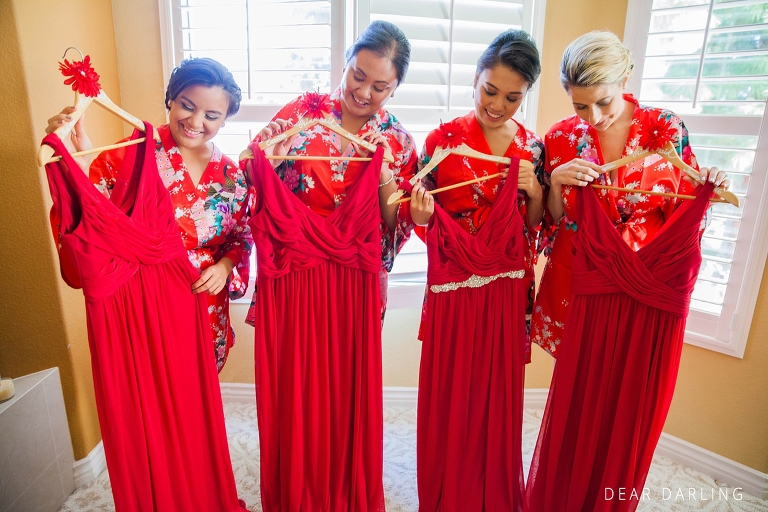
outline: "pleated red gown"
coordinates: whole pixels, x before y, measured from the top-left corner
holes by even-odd
[[[231,465],[215,362],[210,356],[211,343],[205,297],[191,293],[191,284],[199,278],[199,273],[190,263],[178,233],[170,200],[157,172],[153,143],[130,146],[110,200],[100,193],[74,161],[58,137],[52,134],[43,139],[63,160],[45,166],[54,207],[60,221],[60,256],[73,264],[61,266],[67,283],[82,286],[86,301],[87,326],[98,415],[116,511],[240,511]],[[147,140],[152,140],[152,127],[147,124]],[[137,131],[132,138],[145,135]]]
[[[255,366],[257,411],[260,441],[262,506],[265,512],[373,512],[383,510],[383,420],[380,298],[378,273],[380,266],[380,215],[377,186],[382,159],[380,149],[341,204],[326,218],[313,212],[285,187],[258,147],[254,145],[253,180],[257,190],[257,209],[250,222],[257,252],[258,278],[255,299]]]
[[[588,187],[579,190],[577,231],[573,239],[574,248],[571,303],[566,324],[565,339],[562,343],[526,488],[526,510],[532,512],[620,512],[636,510],[671,401],[678,371],[690,298],[701,263],[699,230],[713,187],[709,184],[700,188],[696,199],[681,204],[649,244],[635,252],[625,243],[600,206],[594,190]]]
[[[524,257],[523,221],[518,211],[516,173],[513,169],[493,206],[487,220],[473,237],[437,205],[427,233],[428,272],[427,279],[428,289],[420,372],[417,422],[417,478],[420,512],[501,512],[522,510],[523,478],[521,446],[525,355],[525,315],[527,284]]]

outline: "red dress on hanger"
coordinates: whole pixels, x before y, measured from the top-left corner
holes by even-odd
[[[523,220],[517,207],[517,175],[519,160],[513,156],[509,176],[481,227],[472,236],[442,208],[437,204],[427,232],[427,294],[419,384],[417,438],[417,475],[420,512],[520,512],[523,504],[522,425],[526,333],[525,314],[528,284],[533,277],[525,261],[526,241],[523,235]]]
[[[698,189],[696,200],[685,202],[675,210],[654,238],[636,252],[629,247],[602,208],[594,190],[588,187],[578,189],[576,207],[572,210],[579,228],[572,239],[574,249],[570,304],[563,343],[560,349],[546,408],[526,487],[526,510],[532,512],[605,512],[634,511],[643,495],[643,486],[671,403],[681,355],[688,307],[701,262],[699,235],[700,225],[708,206],[714,185],[708,184]]]
[[[377,187],[383,152],[380,148],[339,206],[325,218],[306,206],[280,179],[254,143],[253,179],[258,203],[250,222],[257,254],[258,278],[254,300],[255,324],[255,365],[257,412],[261,452],[261,495],[264,512],[304,511],[309,512],[375,512],[384,510],[383,481],[383,418],[380,291],[379,278],[381,259],[380,213]]]
[[[87,323],[97,410],[116,511],[240,511],[228,448],[216,368],[210,353],[211,342],[204,296],[191,293],[191,285],[200,275],[190,262],[178,234],[170,199],[157,173],[153,144],[141,143],[128,149],[110,200],[100,194],[54,133],[43,139],[63,160],[45,165],[55,213],[59,219],[57,244],[61,260],[73,263],[61,267],[66,283],[83,289],[86,302]],[[147,124],[146,140],[153,141],[152,127]],[[145,135],[135,131],[133,138]]]

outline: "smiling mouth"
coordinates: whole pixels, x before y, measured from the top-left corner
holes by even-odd
[[[502,114],[496,115],[492,114],[491,112],[486,109],[486,113],[488,116],[489,117],[494,120],[498,120],[502,118],[503,116]]]
[[[186,127],[182,125],[182,128],[186,135],[192,137],[196,137],[202,135],[203,132],[195,131],[191,130]]]
[[[369,104],[369,102],[365,102],[361,101],[353,94],[351,94],[351,96],[356,105],[357,105],[361,107],[367,107]]]

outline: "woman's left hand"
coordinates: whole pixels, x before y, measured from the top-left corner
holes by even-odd
[[[387,139],[381,132],[369,132],[360,137],[366,141],[372,143],[385,149],[391,152],[391,148]],[[372,156],[373,152],[358,144],[353,141],[349,141],[357,154],[366,158]],[[382,178],[389,179],[390,175],[389,167],[386,162],[382,162],[382,170],[381,168]],[[385,174],[386,172],[386,176],[382,176]]]
[[[725,189],[728,189],[731,183],[726,172],[716,167],[707,168],[705,167],[701,167],[699,172],[700,176],[704,182],[708,181],[715,184],[715,186],[721,187]],[[686,175],[682,178],[695,186],[699,184]]]
[[[211,295],[217,295],[223,289],[234,266],[231,260],[224,256],[220,261],[202,271],[200,279],[192,284],[192,291],[197,294],[205,292]]]
[[[519,166],[518,179],[518,189],[526,192],[529,198],[536,199],[541,199],[543,196],[543,190],[536,176],[533,168],[523,165]]]

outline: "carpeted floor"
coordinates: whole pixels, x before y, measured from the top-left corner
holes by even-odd
[[[669,511],[673,512],[696,511],[719,512],[768,512],[768,500],[761,500],[724,486],[709,477],[656,455],[646,483],[651,499],[641,501],[638,512]],[[415,409],[388,407],[385,411],[384,478],[387,512],[418,512],[415,470],[415,442],[416,420]],[[246,501],[251,511],[261,511],[259,496],[259,448],[254,405],[233,403],[224,406],[232,461],[240,497]],[[94,481],[76,490],[61,507],[60,512],[110,512],[114,510],[107,470]],[[541,420],[541,410],[525,410],[523,433],[523,454],[526,475],[532,454]]]

